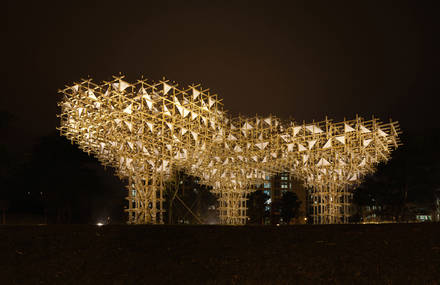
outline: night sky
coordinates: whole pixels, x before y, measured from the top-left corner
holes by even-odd
[[[15,131],[8,136],[16,146],[31,146],[35,138],[53,132],[58,123],[56,102],[61,98],[56,90],[90,75],[96,81],[107,80],[120,72],[126,75],[127,81],[135,81],[142,75],[149,79],[160,80],[164,76],[181,84],[200,83],[224,99],[225,108],[232,114],[259,115],[273,114],[286,119],[292,117],[298,121],[323,120],[326,115],[337,120],[352,118],[357,114],[366,117],[377,116],[384,120],[392,119],[400,121],[404,133],[422,133],[438,126],[438,107],[434,100],[439,94],[439,17],[433,1],[377,1],[165,1],[101,1],[9,1],[7,5],[7,33],[3,44],[7,46],[6,61],[7,88],[0,97],[0,109],[13,113]]]

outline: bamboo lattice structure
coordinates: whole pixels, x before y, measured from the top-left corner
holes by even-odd
[[[229,117],[223,107],[221,100],[213,93],[197,84],[181,88],[176,83],[165,80],[154,82],[142,79],[133,84],[127,83],[122,75],[97,85],[89,78],[59,91],[63,94],[63,100],[58,104],[61,108],[61,124],[59,131],[83,150],[96,156],[103,165],[114,167],[119,178],[128,178],[128,222],[133,224],[150,223],[163,223],[164,203],[164,183],[177,168],[199,178],[202,184],[212,186],[212,192],[218,195],[220,223],[237,225],[246,223],[246,196],[264,182],[265,176],[287,171],[304,181],[310,192],[313,223],[347,223],[352,188],[360,182],[363,176],[374,171],[376,164],[388,160],[393,149],[399,146],[399,126],[397,122],[383,123],[375,117],[367,121],[359,117],[335,123],[329,120],[309,124],[283,121],[276,117]]]

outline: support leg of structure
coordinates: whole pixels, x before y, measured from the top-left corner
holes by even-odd
[[[320,186],[312,189],[310,195],[311,199],[310,212],[314,224],[331,224],[348,223],[351,212],[351,207],[352,193],[345,187],[337,187],[331,184],[324,186]]]
[[[146,177],[141,177],[133,176],[129,178],[128,193],[127,199],[129,203],[127,211],[128,213],[128,224],[163,224],[163,214],[164,190],[163,177],[154,173]]]
[[[247,200],[245,191],[221,191],[219,195],[219,216],[221,224],[230,225],[242,225],[246,224],[247,219],[246,210],[247,210],[246,203]]]

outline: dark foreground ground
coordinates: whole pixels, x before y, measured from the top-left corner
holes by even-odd
[[[54,226],[0,226],[0,284],[305,284],[440,284],[440,224],[388,224],[384,225],[356,225],[257,227],[189,226],[94,226],[76,225]]]

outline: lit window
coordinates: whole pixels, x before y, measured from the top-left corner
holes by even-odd
[[[271,188],[271,183],[270,182],[266,182],[265,184],[264,182],[264,188]]]

